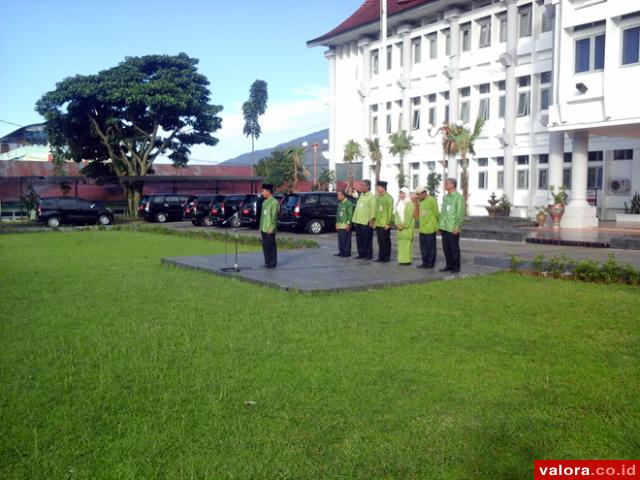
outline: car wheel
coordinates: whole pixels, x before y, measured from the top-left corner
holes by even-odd
[[[192,224],[195,226],[200,226],[201,224],[202,223],[198,220],[192,220]]]
[[[112,220],[110,216],[105,214],[103,214],[99,216],[98,221],[99,224],[104,226],[109,225],[112,223]]]
[[[160,223],[164,223],[166,222],[168,218],[167,214],[163,212],[160,212],[156,214],[155,217],[156,222]]]
[[[47,225],[52,228],[56,228],[60,226],[60,219],[57,217],[50,217],[47,221]]]
[[[231,227],[237,228],[241,226],[241,222],[239,217],[238,216],[234,216],[229,223],[230,223]]]
[[[307,226],[307,231],[312,234],[319,234],[323,232],[324,230],[324,225],[322,221],[320,220],[314,219],[309,222]]]
[[[214,224],[214,222],[212,218],[207,216],[208,217],[204,217],[203,222],[204,225],[208,227],[212,227]]]

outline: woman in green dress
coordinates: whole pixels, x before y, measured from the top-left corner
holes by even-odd
[[[395,222],[397,229],[397,259],[399,265],[410,265],[412,260],[414,231],[415,227],[414,212],[414,203],[411,199],[408,188],[404,187],[400,191],[398,200],[395,210]]]

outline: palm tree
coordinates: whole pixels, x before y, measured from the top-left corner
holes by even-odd
[[[406,130],[401,130],[401,131],[394,133],[389,136],[389,140],[391,144],[389,148],[389,153],[400,158],[399,172],[398,177],[397,176],[399,188],[405,187],[407,183],[404,166],[404,158],[406,154],[412,150],[413,145],[412,143],[413,137],[407,134]]]
[[[362,153],[360,144],[352,139],[347,142],[344,148],[344,154],[343,159],[347,166],[348,176],[346,193],[351,194],[353,189],[353,180],[352,163],[361,157],[362,157]]]
[[[365,139],[368,147],[369,152],[369,156],[375,168],[375,179],[376,183],[380,181],[380,173],[381,167],[382,153],[380,147],[379,138],[373,139]]]
[[[290,147],[286,153],[293,167],[293,180],[292,191],[297,192],[298,181],[304,178],[306,174],[303,166],[303,162],[305,153],[304,147]]]
[[[469,195],[468,190],[469,183],[468,174],[468,153],[475,155],[474,145],[476,140],[480,135],[485,122],[485,119],[477,118],[473,131],[466,125],[454,124],[448,126],[449,132],[446,139],[447,145],[447,151],[453,154],[461,156],[462,166],[461,186],[465,202],[465,209],[468,209],[468,199]]]

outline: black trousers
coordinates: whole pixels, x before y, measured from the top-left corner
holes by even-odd
[[[358,257],[363,257],[369,259],[373,259],[373,229],[367,225],[358,224],[354,224],[356,233],[356,241],[358,253]]]
[[[262,239],[262,243],[265,265],[270,268],[273,268],[277,266],[277,256],[276,233],[270,234],[261,231]]]
[[[436,247],[436,232],[429,234],[420,233],[419,236],[420,248],[422,259],[422,265],[431,268],[435,266],[437,252]]]
[[[352,230],[338,229],[338,246],[340,255],[345,256],[351,256],[352,238]]]
[[[378,260],[383,261],[389,261],[391,254],[391,230],[387,230],[383,227],[376,227],[376,232],[378,244]]]
[[[442,246],[446,261],[446,268],[447,268],[453,271],[460,271],[460,250],[459,243],[460,235],[454,235],[453,233],[446,231],[441,231],[442,239]]]

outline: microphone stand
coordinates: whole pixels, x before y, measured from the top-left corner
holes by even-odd
[[[239,248],[239,228],[237,225],[235,228],[235,258],[233,267],[228,267],[221,268],[221,271],[226,272],[240,272],[241,270],[239,266],[238,252]],[[228,240],[228,231],[229,230],[225,229],[225,264],[227,264],[227,256],[226,256]],[[221,224],[224,226],[234,217],[239,218],[240,209]],[[248,267],[244,270],[249,269]]]

